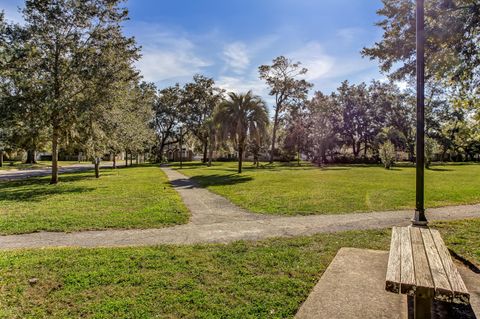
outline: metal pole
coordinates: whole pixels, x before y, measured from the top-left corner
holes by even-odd
[[[424,80],[425,73],[424,52],[425,39],[424,22],[424,0],[417,0],[416,4],[416,66],[417,94],[417,107],[416,111],[417,119],[416,142],[416,209],[412,224],[416,226],[426,226],[428,222],[425,216],[424,199],[424,166],[425,162],[424,143]]]
[[[182,127],[180,127],[180,168],[183,168],[182,158],[183,148],[183,144],[182,146],[183,140],[182,142],[183,136],[182,131]]]

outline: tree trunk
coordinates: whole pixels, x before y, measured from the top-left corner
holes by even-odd
[[[300,163],[300,148],[301,147],[297,146],[297,166],[301,167],[299,166],[301,166]]]
[[[56,129],[54,127],[53,131],[52,140],[52,171],[50,184],[57,184],[58,182],[58,133]]]
[[[326,148],[322,143],[321,150],[321,164],[322,168],[323,166],[327,161],[326,156]]]
[[[280,109],[278,105],[277,105],[275,110],[274,123],[272,134],[272,139],[270,157],[270,164],[272,164],[274,160],[274,152],[275,148],[276,134],[278,123],[279,109]]]
[[[35,149],[31,149],[27,150],[27,156],[26,163],[29,164],[35,164],[37,163],[35,157],[36,153]]]
[[[4,156],[4,152],[2,151],[0,151],[0,167],[3,167]]]
[[[130,166],[133,166],[133,152],[130,152]]]
[[[128,167],[128,151],[125,151],[125,167]]]
[[[206,140],[203,146],[203,158],[202,162],[205,163],[207,163],[207,159],[208,145],[209,144]]]
[[[360,147],[361,143],[360,141],[356,142],[354,140],[353,145],[353,154],[355,159],[357,159],[359,155],[360,151]]]
[[[100,177],[100,170],[99,172],[100,166],[100,158],[96,157],[95,160],[95,164],[94,162],[95,168],[95,177],[98,178]]]
[[[242,171],[243,152],[243,146],[239,146],[239,150],[238,151],[239,155],[238,162],[238,173],[240,174]]]
[[[160,163],[163,161],[163,156],[165,145],[163,139],[160,144],[160,146],[156,154],[155,162]]]
[[[116,153],[113,153],[113,166],[112,164],[113,169],[116,169]]]
[[[209,144],[209,148],[208,163],[208,167],[211,167],[212,163],[213,151],[213,141],[211,140]]]

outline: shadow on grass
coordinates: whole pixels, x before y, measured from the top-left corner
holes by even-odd
[[[59,184],[55,185],[49,185],[50,177],[33,177],[31,178],[0,182],[0,200],[25,202],[26,201],[39,201],[49,196],[63,194],[85,193],[93,190],[96,188],[84,186],[78,186],[70,184],[80,181],[95,179],[94,174],[90,175],[88,171],[87,174],[84,170],[83,172],[71,173],[65,176],[59,175]]]
[[[54,195],[82,193],[93,191],[96,188],[86,187],[64,187],[52,186],[52,188],[45,187],[29,189],[30,188],[24,189],[23,188],[16,190],[12,189],[5,191],[0,187],[0,201],[8,201],[29,202],[40,201],[45,198]]]
[[[351,170],[351,168],[350,167],[334,166],[326,166],[322,167],[316,167],[324,171],[340,171]]]
[[[433,167],[428,168],[427,170],[440,172],[453,171],[453,169],[443,168]]]
[[[215,186],[222,186],[233,185],[247,182],[253,180],[253,178],[249,176],[245,176],[237,174],[233,174],[223,175],[216,174],[214,175],[195,175],[190,178],[197,184],[202,187]],[[182,180],[178,180],[180,184],[183,181],[185,187],[187,182],[190,183],[188,179],[184,181]],[[176,186],[174,183],[178,181],[173,181],[172,185]]]

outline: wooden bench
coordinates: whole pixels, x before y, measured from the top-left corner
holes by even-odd
[[[415,318],[431,318],[431,301],[436,300],[454,303],[469,304],[470,296],[465,285],[454,264],[447,248],[437,230],[420,227],[408,226],[410,227],[393,227],[386,279],[386,290],[395,293],[407,294],[414,297]]]

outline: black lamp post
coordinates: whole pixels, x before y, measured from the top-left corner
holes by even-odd
[[[424,49],[425,41],[424,18],[424,0],[416,0],[416,70],[417,92],[417,104],[416,113],[417,117],[416,136],[416,206],[414,218],[412,220],[412,225],[419,226],[426,226],[428,222],[425,215],[424,198],[424,168],[425,163],[424,140],[424,100],[425,72]]]

